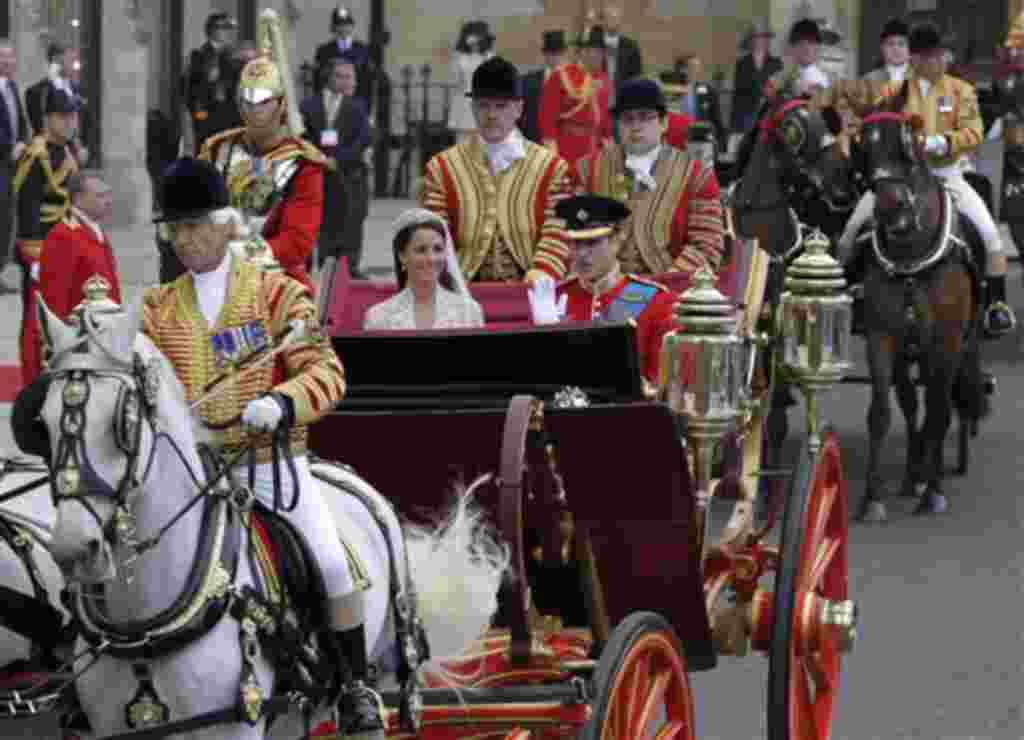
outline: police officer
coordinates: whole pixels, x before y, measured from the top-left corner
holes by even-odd
[[[330,64],[331,59],[344,56],[352,60],[355,66],[357,80],[356,97],[362,98],[366,102],[368,111],[372,112],[373,104],[372,96],[373,80],[368,48],[366,44],[354,38],[355,18],[348,9],[339,5],[331,13],[331,30],[336,38],[319,46],[315,54],[316,77],[315,82],[315,93],[320,94],[326,85],[333,68]]]
[[[216,12],[208,16],[205,26],[207,41],[201,46],[191,52],[185,82],[184,98],[193,124],[195,149],[198,150],[207,138],[227,129],[242,125],[235,98],[239,67],[229,40],[231,31],[238,27],[235,21],[228,13]]]

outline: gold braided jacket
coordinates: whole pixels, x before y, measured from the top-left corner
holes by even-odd
[[[231,264],[226,301],[215,325],[210,329],[198,304],[191,274],[187,272],[170,284],[147,289],[144,301],[143,330],[169,359],[190,403],[202,396],[209,384],[225,372],[217,365],[213,337],[227,329],[259,323],[268,337],[279,337],[287,332],[290,320],[303,319],[308,327],[316,328],[307,339],[294,344],[275,359],[242,375],[226,390],[200,407],[199,413],[209,424],[222,424],[241,414],[251,400],[271,391],[286,395],[294,404],[295,425],[291,432],[292,454],[301,454],[306,450],[307,426],[332,410],[345,394],[344,370],[328,339],[320,332],[316,306],[308,289],[300,283],[280,273],[267,272],[251,262],[234,257]],[[250,432],[237,425],[217,434],[221,446],[229,451],[238,449],[251,439]],[[269,435],[256,435],[257,461],[266,463],[271,457]]]

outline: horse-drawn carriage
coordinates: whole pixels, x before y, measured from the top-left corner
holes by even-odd
[[[412,519],[439,506],[454,480],[493,476],[476,492],[512,549],[511,577],[502,588],[496,625],[467,652],[443,660],[444,675],[415,688],[414,702],[399,689],[385,693],[393,737],[584,738],[695,737],[688,672],[714,668],[719,655],[761,651],[769,656],[768,725],[770,738],[829,737],[843,658],[855,636],[856,609],[847,596],[847,493],[837,437],[815,425],[814,395],[839,380],[846,365],[850,313],[841,280],[820,236],[792,269],[777,317],[762,302],[769,256],[755,247],[736,254],[732,274],[738,306],[719,293],[710,274],[700,275],[676,306],[681,328],[667,338],[663,358],[667,394],[654,401],[644,396],[631,324],[526,325],[525,292],[516,315],[517,287],[476,289],[492,328],[457,332],[361,332],[361,313],[390,289],[371,283],[342,283],[327,304],[327,325],[345,367],[350,390],[340,406],[311,429],[311,448],[323,458],[340,459],[382,491],[391,491],[399,512]],[[809,394],[808,437],[791,473],[788,496],[774,499],[766,523],[754,515],[759,479],[785,472],[760,469],[763,423],[775,375],[784,372]],[[708,515],[710,498],[733,499],[732,513],[713,539]],[[780,544],[770,545],[767,537],[781,517]],[[399,708],[422,706],[414,718]]]

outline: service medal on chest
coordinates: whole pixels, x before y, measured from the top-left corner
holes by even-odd
[[[228,328],[213,335],[211,341],[215,362],[218,368],[224,369],[236,366],[247,358],[265,350],[270,344],[268,336],[265,329],[260,321],[253,321],[243,325]]]

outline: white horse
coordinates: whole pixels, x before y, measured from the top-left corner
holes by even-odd
[[[81,588],[78,603],[87,604],[92,588],[102,588],[104,618],[116,627],[153,619],[169,608],[187,588],[203,530],[204,504],[186,508],[199,490],[191,475],[205,481],[196,447],[197,432],[181,386],[166,359],[139,330],[138,310],[82,320],[87,330],[66,325],[43,305],[39,314],[52,351],[50,388],[40,414],[50,431],[58,493],[53,550],[71,584]],[[412,583],[401,584],[419,595],[419,612],[434,656],[454,656],[485,632],[497,607],[497,591],[508,564],[507,548],[499,546],[463,497],[445,522],[449,525],[425,536],[403,530],[387,501],[357,475],[335,466],[312,466],[369,499],[386,518],[386,536],[359,499],[323,483],[341,534],[366,567],[372,585],[367,593],[367,641],[373,661],[394,645],[388,541],[395,545],[399,574],[411,573]],[[169,653],[150,659],[125,659],[104,653],[76,680],[80,700],[95,733],[100,737],[129,731],[125,710],[145,685],[166,709],[171,723],[236,705],[243,668],[239,620],[227,613],[202,635]],[[133,562],[134,579],[114,578],[124,559],[111,546],[118,505],[112,497],[131,467],[125,449],[124,394],[134,392],[146,398],[148,380],[150,406],[144,405],[137,443],[137,486],[127,486],[120,504],[130,516],[141,539],[149,538],[180,514],[159,542]],[[252,740],[265,737],[265,720],[252,725],[234,722],[175,737],[209,740]],[[256,680],[266,697],[273,693],[274,669],[261,651],[254,662]],[[240,589],[258,582],[244,542],[233,587]],[[272,725],[273,737],[301,737],[302,717],[293,712]],[[68,432],[77,434],[78,482],[61,459]],[[329,718],[328,707],[320,707],[312,726]],[[211,582],[209,591],[223,593],[224,583]]]

